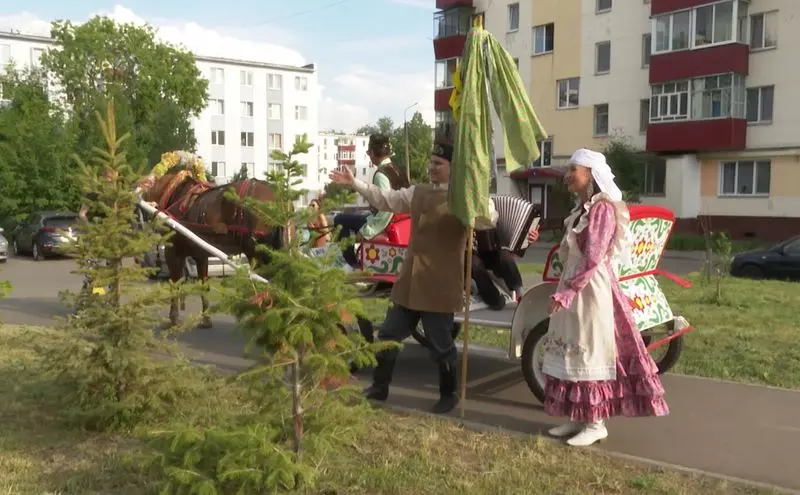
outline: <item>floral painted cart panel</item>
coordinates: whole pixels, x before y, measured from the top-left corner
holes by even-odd
[[[364,242],[361,246],[361,255],[362,269],[367,272],[383,275],[399,275],[400,269],[406,254],[407,247],[402,246],[373,242]]]
[[[673,314],[655,276],[662,255],[676,219],[671,211],[660,207],[645,205],[629,205],[631,220],[629,228],[633,238],[630,265],[618,264],[621,281],[620,285],[623,292],[629,299],[637,327],[642,331],[667,322],[673,319]],[[558,282],[564,263],[559,258],[558,245],[550,251],[543,276],[544,282]]]

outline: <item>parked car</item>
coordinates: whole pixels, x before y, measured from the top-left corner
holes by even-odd
[[[756,250],[740,253],[731,258],[730,272],[732,276],[759,279],[765,278],[770,279],[779,279],[800,281],[800,234],[782,242],[770,248],[762,250]]]
[[[28,253],[37,261],[41,260],[48,256],[60,254],[60,249],[77,239],[79,218],[77,214],[69,211],[44,211],[32,213],[28,218],[15,228],[13,235],[13,250],[16,255]]]
[[[7,239],[3,236],[4,229],[0,226],[0,263],[5,263],[8,259],[9,249],[9,245]]]
[[[144,255],[141,266],[148,267],[156,267],[160,270],[150,278],[155,279],[164,279],[169,277],[169,272],[167,267],[164,253],[165,249],[164,245],[160,245],[157,250],[155,247],[149,252]],[[218,257],[209,257],[209,277],[221,277],[230,275],[235,273],[234,269],[224,263]],[[197,278],[197,270],[195,262],[192,258],[187,258],[184,267],[184,277],[189,278]],[[230,257],[235,263],[247,263],[247,258],[243,255],[235,255]]]

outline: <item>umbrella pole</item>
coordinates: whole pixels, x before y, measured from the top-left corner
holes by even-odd
[[[465,416],[466,398],[468,367],[468,356],[469,334],[471,291],[472,285],[471,280],[473,241],[474,243],[474,230],[468,228],[467,247],[467,256],[464,295],[465,293],[464,316],[464,320],[462,330],[463,341],[461,361],[459,401],[460,401],[460,416],[463,420]]]

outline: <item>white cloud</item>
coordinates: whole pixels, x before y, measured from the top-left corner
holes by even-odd
[[[401,125],[404,109],[415,102],[419,104],[417,108],[429,124],[434,122],[433,97],[433,69],[417,72],[385,72],[360,65],[337,69],[343,65],[319,60],[320,76],[330,83],[325,87],[319,86],[319,129],[335,128],[350,131],[388,115]],[[194,22],[171,19],[144,19],[125,6],[117,5],[109,11],[100,11],[92,14],[106,15],[118,21],[139,24],[149,23],[157,30],[159,39],[183,46],[197,54],[202,55],[292,65],[302,65],[309,63],[300,52],[285,45],[299,43],[299,35],[274,26],[267,29],[250,29],[219,27],[211,28],[202,26]],[[383,52],[397,50],[406,51],[419,42],[428,43],[426,39],[403,35],[359,42],[343,41],[336,45],[342,52],[351,44],[369,52],[376,50]],[[50,23],[24,11],[23,13],[0,17],[0,29],[45,36],[49,35]],[[420,7],[433,5],[433,0],[391,0],[395,2]],[[378,56],[375,63],[384,66],[384,59]],[[84,19],[73,19],[75,23]]]

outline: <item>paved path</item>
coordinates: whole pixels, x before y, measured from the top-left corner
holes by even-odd
[[[702,268],[704,257],[702,252],[691,251],[693,252],[665,252],[660,268],[682,276],[695,271],[700,271]],[[547,255],[552,247],[551,243],[533,245],[528,248],[523,259],[525,262],[545,264]]]
[[[611,437],[600,447],[612,451],[800,491],[800,392],[744,385],[673,375],[663,377],[672,414],[667,417],[655,419],[615,419],[610,422]],[[493,357],[488,353],[470,354],[467,419],[522,432],[539,433],[554,424],[527,389],[517,364]],[[0,314],[7,323],[45,325],[52,324],[53,316],[65,313],[57,299],[57,290],[79,287],[80,278],[69,273],[73,262],[62,260],[38,262],[13,258],[8,264],[0,267],[0,278],[11,280],[15,287],[12,297],[0,301]],[[437,394],[435,371],[425,351],[415,344],[409,344],[398,365],[390,403],[413,408],[428,409]],[[228,317],[216,316],[214,328],[195,331],[181,337],[187,353],[199,361],[233,371],[251,364],[242,357],[243,341],[232,332],[233,321]],[[189,310],[197,310],[196,301],[189,301]]]

